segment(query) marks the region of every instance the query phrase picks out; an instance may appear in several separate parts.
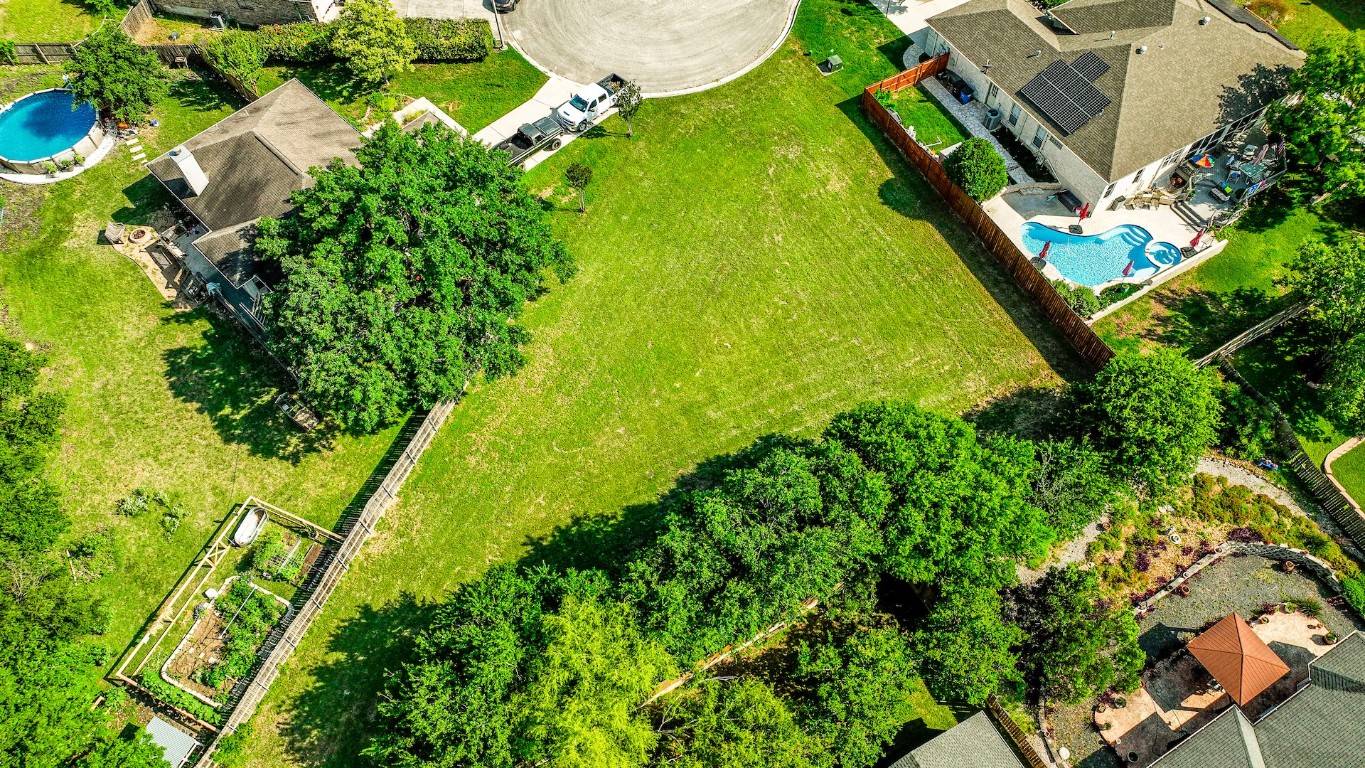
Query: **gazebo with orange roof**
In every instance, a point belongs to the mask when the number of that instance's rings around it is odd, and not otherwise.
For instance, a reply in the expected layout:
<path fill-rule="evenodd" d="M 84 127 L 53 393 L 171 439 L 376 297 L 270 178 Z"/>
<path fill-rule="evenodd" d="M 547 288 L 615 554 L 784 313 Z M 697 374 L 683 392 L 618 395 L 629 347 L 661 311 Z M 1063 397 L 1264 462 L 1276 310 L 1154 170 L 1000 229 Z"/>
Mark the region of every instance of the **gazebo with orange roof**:
<path fill-rule="evenodd" d="M 1287 673 L 1290 668 L 1253 631 L 1239 615 L 1232 613 L 1189 642 L 1187 647 L 1190 651 L 1239 706 L 1245 706 Z"/>

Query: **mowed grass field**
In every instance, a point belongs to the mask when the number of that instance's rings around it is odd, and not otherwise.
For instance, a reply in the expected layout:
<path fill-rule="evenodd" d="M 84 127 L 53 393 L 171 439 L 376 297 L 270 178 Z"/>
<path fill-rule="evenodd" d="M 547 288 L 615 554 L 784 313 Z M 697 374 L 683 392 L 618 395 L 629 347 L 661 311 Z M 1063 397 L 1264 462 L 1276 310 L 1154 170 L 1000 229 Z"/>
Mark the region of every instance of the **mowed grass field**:
<path fill-rule="evenodd" d="M 616 118 L 534 170 L 525 181 L 555 205 L 555 227 L 579 261 L 579 274 L 529 307 L 523 322 L 534 333 L 526 367 L 517 377 L 474 386 L 423 458 L 416 472 L 256 715 L 251 765 L 356 765 L 368 734 L 377 692 L 429 603 L 496 563 L 523 558 L 529 544 L 580 518 L 603 521 L 648 504 L 702 464 L 772 433 L 816 434 L 833 413 L 863 401 L 902 396 L 945 411 L 959 411 L 1025 384 L 1050 383 L 1077 370 L 1063 343 L 930 190 L 861 116 L 855 99 L 865 84 L 897 72 L 902 46 L 899 33 L 866 3 L 805 0 L 794 37 L 756 71 L 713 91 L 645 104 L 630 139 Z M 573 160 L 595 169 L 584 216 L 560 181 Z M 849 63 L 844 72 L 824 79 L 803 51 L 834 49 Z M 565 557 L 612 557 L 589 546 Z"/>
<path fill-rule="evenodd" d="M 101 18 L 92 12 L 81 0 L 0 0 L 0 38 L 25 43 L 47 43 L 76 42 L 98 26 Z M 114 22 L 122 18 L 120 9 L 119 15 Z"/>
<path fill-rule="evenodd" d="M 1335 460 L 1332 465 L 1333 474 L 1357 503 L 1365 504 L 1365 444 L 1361 444 Z"/>
<path fill-rule="evenodd" d="M 310 445 L 269 400 L 283 383 L 280 370 L 233 325 L 203 309 L 179 313 L 169 307 L 137 265 L 98 240 L 107 221 L 142 223 L 169 199 L 121 144 L 105 159 L 75 179 L 44 187 L 4 186 L 9 203 L 0 240 L 0 299 L 8 331 L 49 356 L 48 386 L 64 395 L 67 404 L 60 447 L 49 467 L 74 521 L 72 537 L 103 528 L 112 529 L 119 548 L 117 570 L 92 584 L 94 592 L 108 600 L 113 624 L 99 642 L 117 655 L 132 641 L 235 503 L 251 493 L 326 525 L 335 521 L 381 459 L 397 429 L 364 438 L 337 436 L 331 445 Z M 168 97 L 152 113 L 162 126 L 143 133 L 149 159 L 231 113 L 235 103 L 228 92 L 180 74 Z M 180 529 L 168 538 L 153 514 L 135 519 L 115 515 L 115 503 L 139 487 L 170 492 L 189 512 Z M 51 67 L 0 70 L 5 83 L 31 87 L 58 75 Z"/>

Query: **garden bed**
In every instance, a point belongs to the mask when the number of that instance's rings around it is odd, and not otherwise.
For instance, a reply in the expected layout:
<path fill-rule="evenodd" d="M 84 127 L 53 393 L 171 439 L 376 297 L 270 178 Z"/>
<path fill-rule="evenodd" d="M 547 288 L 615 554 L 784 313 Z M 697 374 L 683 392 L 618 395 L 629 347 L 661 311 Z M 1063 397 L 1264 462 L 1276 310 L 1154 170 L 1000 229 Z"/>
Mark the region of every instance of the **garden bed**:
<path fill-rule="evenodd" d="M 262 646 L 272 630 L 287 617 L 291 609 L 288 601 L 255 583 L 248 577 L 233 576 L 225 583 L 214 601 L 196 607 L 194 620 L 184 638 L 161 667 L 161 674 L 168 682 L 190 693 L 202 701 L 216 707 L 226 702 L 236 682 L 250 672 Z"/>

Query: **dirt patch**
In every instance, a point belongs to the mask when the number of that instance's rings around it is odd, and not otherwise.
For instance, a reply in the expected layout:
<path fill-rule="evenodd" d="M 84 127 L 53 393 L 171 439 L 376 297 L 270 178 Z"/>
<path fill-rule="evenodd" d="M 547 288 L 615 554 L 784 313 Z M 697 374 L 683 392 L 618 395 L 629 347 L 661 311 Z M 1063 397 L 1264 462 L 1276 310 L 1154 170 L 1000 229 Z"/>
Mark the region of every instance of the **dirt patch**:
<path fill-rule="evenodd" d="M 220 657 L 223 642 L 221 638 L 223 621 L 216 611 L 209 609 L 201 619 L 193 626 L 188 640 L 175 656 L 166 671 L 177 683 L 211 700 L 218 700 L 222 694 L 214 689 L 194 681 L 191 677 L 196 670 L 206 668 L 217 662 Z"/>

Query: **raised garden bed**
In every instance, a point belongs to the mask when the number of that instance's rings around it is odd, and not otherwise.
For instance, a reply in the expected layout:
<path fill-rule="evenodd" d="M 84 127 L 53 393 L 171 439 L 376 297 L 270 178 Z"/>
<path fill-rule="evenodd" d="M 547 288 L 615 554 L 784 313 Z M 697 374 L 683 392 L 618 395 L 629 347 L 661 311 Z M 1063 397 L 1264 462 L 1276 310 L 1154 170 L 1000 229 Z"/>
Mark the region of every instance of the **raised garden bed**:
<path fill-rule="evenodd" d="M 203 603 L 195 609 L 195 618 L 184 638 L 161 667 L 161 675 L 168 682 L 215 708 L 226 701 L 235 683 L 250 671 L 262 646 L 272 630 L 286 617 L 291 609 L 289 602 L 252 581 L 249 577 L 231 577 L 212 603 Z"/>

